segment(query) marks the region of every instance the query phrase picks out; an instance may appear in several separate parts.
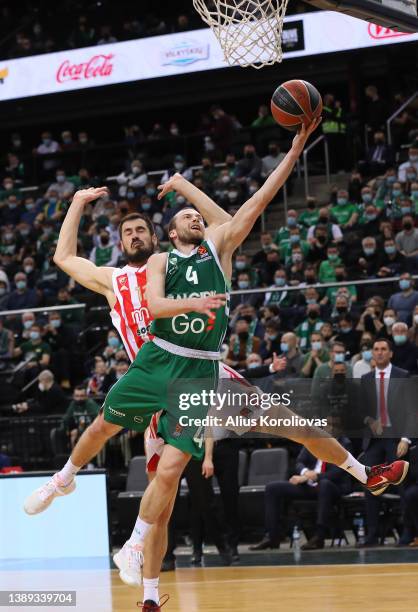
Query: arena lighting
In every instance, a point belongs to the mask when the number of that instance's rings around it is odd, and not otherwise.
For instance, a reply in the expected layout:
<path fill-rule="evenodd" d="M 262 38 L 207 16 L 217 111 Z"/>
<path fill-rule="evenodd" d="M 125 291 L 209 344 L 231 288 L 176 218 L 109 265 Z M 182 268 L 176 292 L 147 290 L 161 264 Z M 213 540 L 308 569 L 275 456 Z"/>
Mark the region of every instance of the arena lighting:
<path fill-rule="evenodd" d="M 418 19 L 413 2 L 405 3 L 400 1 L 396 3 L 404 6 L 403 10 L 398 10 L 393 7 L 395 3 L 390 0 L 304 0 L 307 4 L 312 5 L 320 9 L 331 10 L 347 14 L 357 18 L 365 20 L 378 25 L 402 32 L 411 33 L 418 32 Z"/>

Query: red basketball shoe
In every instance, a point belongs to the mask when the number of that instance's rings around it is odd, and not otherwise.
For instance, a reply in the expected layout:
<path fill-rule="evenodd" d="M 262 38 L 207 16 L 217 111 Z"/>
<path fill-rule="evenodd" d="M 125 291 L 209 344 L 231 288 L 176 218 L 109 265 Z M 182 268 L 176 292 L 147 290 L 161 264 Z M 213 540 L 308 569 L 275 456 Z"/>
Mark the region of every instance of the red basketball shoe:
<path fill-rule="evenodd" d="M 409 464 L 407 461 L 399 460 L 389 464 L 384 464 L 373 466 L 369 469 L 368 478 L 366 486 L 371 493 L 376 496 L 381 494 L 391 485 L 398 485 L 403 482 L 408 472 Z"/>
<path fill-rule="evenodd" d="M 162 607 L 166 604 L 169 599 L 169 595 L 165 594 L 167 595 L 163 595 L 160 599 L 160 603 L 158 604 L 155 602 L 151 600 L 147 600 L 143 602 L 138 602 L 138 607 L 142 607 L 142 612 L 160 612 Z"/>

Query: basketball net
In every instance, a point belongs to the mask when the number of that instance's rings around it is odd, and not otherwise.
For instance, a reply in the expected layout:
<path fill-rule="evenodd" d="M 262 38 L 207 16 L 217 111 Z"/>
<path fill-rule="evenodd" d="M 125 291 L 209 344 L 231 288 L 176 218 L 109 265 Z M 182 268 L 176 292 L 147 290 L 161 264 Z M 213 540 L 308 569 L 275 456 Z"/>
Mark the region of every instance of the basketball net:
<path fill-rule="evenodd" d="M 210 26 L 221 46 L 226 62 L 231 65 L 238 65 L 244 67 L 251 66 L 258 69 L 264 66 L 274 64 L 282 61 L 282 39 L 283 21 L 287 6 L 289 0 L 193 0 L 194 7 L 200 15 L 204 22 Z"/>

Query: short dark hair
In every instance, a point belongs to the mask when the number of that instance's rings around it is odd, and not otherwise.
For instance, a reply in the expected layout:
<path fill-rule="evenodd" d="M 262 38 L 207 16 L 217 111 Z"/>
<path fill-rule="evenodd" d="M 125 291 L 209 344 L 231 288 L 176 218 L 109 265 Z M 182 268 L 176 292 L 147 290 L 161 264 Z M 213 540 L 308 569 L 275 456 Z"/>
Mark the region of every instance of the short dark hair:
<path fill-rule="evenodd" d="M 393 345 L 391 341 L 387 338 L 383 337 L 378 337 L 380 338 L 376 338 L 373 343 L 373 349 L 375 345 L 375 344 L 379 342 L 383 342 L 386 343 L 387 346 L 390 351 L 393 352 Z"/>
<path fill-rule="evenodd" d="M 86 391 L 87 393 L 87 385 L 79 384 L 74 389 L 74 391 Z"/>
<path fill-rule="evenodd" d="M 123 226 L 125 222 L 132 221 L 138 219 L 140 219 L 144 221 L 152 237 L 155 233 L 155 229 L 153 224 L 150 218 L 146 215 L 142 213 L 136 212 L 135 213 L 131 213 L 125 216 L 121 221 L 118 229 L 119 233 L 119 237 L 122 238 L 122 232 Z"/>

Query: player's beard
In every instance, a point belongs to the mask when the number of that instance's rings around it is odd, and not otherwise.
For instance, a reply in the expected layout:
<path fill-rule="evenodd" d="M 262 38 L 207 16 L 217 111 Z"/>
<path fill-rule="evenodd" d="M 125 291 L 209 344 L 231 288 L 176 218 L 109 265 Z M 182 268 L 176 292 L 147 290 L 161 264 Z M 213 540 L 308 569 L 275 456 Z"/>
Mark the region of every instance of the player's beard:
<path fill-rule="evenodd" d="M 204 235 L 202 231 L 198 233 L 195 231 L 187 229 L 179 231 L 177 228 L 177 240 L 184 245 L 192 244 L 196 246 L 200 245 L 204 239 Z"/>
<path fill-rule="evenodd" d="M 135 248 L 136 247 L 131 247 L 132 250 L 126 251 L 126 257 L 129 264 L 144 264 L 154 252 L 154 246 L 151 244 L 150 246 L 144 245 L 139 245 Z"/>

